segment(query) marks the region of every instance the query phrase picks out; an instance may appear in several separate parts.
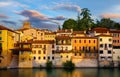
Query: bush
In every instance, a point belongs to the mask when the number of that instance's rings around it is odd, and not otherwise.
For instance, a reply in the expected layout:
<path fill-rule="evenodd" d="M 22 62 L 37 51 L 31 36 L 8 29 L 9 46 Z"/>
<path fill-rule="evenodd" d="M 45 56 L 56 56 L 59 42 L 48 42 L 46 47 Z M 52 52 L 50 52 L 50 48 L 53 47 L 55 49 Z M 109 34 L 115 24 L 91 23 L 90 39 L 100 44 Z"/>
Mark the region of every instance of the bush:
<path fill-rule="evenodd" d="M 63 63 L 64 68 L 73 69 L 75 67 L 74 63 L 71 62 L 73 61 L 67 61 Z"/>
<path fill-rule="evenodd" d="M 47 61 L 46 66 L 46 68 L 52 68 L 52 64 L 53 66 L 52 61 Z"/>

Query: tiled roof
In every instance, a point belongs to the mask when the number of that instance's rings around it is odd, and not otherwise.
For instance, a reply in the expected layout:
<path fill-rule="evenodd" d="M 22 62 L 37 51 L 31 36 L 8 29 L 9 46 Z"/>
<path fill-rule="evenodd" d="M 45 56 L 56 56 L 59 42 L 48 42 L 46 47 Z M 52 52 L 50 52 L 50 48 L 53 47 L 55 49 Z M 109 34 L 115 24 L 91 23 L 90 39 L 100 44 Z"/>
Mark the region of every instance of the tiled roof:
<path fill-rule="evenodd" d="M 120 33 L 120 30 L 110 30 L 110 33 Z"/>
<path fill-rule="evenodd" d="M 53 32 L 47 33 L 49 32 L 45 33 L 45 35 L 55 35 L 57 33 Z"/>
<path fill-rule="evenodd" d="M 85 31 L 73 31 L 73 34 L 85 34 Z"/>
<path fill-rule="evenodd" d="M 86 37 L 73 37 L 71 38 L 82 39 L 98 39 L 95 37 L 90 37 L 84 36 Z"/>
<path fill-rule="evenodd" d="M 98 33 L 108 33 L 106 32 L 110 30 L 106 28 L 97 27 L 99 28 L 95 28 L 91 30 L 94 31 L 96 31 Z"/>
<path fill-rule="evenodd" d="M 71 37 L 69 36 L 56 36 L 56 39 L 71 39 Z"/>
<path fill-rule="evenodd" d="M 58 30 L 57 33 L 71 33 L 72 31 L 72 29 L 67 29 L 63 30 Z"/>

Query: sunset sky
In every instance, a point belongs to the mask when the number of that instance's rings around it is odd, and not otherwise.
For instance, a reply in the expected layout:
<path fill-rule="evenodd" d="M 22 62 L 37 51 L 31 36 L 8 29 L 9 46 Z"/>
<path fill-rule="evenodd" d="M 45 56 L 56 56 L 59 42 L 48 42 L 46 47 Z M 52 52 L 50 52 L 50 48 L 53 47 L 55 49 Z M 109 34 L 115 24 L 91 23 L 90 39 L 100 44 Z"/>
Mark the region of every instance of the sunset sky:
<path fill-rule="evenodd" d="M 92 17 L 94 20 L 102 18 L 110 18 L 118 22 L 120 22 L 120 0 L 0 0 L 0 24 L 2 24 L 10 28 L 17 29 L 21 27 L 23 22 L 26 21 L 27 21 L 31 22 L 33 27 L 44 28 L 50 29 L 51 30 L 55 30 L 57 27 L 57 25 L 62 25 L 65 20 L 69 18 L 73 18 L 76 19 L 79 11 L 80 13 L 82 8 L 87 8 L 91 11 Z"/>

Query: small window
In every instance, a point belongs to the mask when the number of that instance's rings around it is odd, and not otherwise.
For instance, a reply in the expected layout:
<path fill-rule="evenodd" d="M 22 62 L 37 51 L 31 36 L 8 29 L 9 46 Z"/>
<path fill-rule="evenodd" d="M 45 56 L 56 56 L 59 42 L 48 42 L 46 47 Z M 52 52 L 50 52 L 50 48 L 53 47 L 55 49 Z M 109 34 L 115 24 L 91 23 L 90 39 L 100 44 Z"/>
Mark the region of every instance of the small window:
<path fill-rule="evenodd" d="M 45 57 L 42 58 L 45 60 Z"/>
<path fill-rule="evenodd" d="M 100 41 L 102 41 L 102 38 L 100 38 Z"/>
<path fill-rule="evenodd" d="M 74 42 L 76 43 L 76 39 Z"/>
<path fill-rule="evenodd" d="M 46 51 L 44 49 L 43 54 L 46 54 Z"/>
<path fill-rule="evenodd" d="M 95 44 L 95 39 L 94 42 Z"/>
<path fill-rule="evenodd" d="M 0 31 L 0 34 L 2 34 L 2 31 Z"/>
<path fill-rule="evenodd" d="M 84 43 L 86 43 L 86 40 L 84 40 Z"/>
<path fill-rule="evenodd" d="M 52 60 L 54 60 L 54 56 L 53 55 Z"/>
<path fill-rule="evenodd" d="M 65 57 L 68 58 L 68 56 Z"/>
<path fill-rule="evenodd" d="M 2 43 L 0 43 L 0 47 L 2 47 Z"/>
<path fill-rule="evenodd" d="M 2 37 L 0 37 L 0 40 L 2 40 Z"/>
<path fill-rule="evenodd" d="M 79 56 L 81 56 L 81 53 L 79 53 Z"/>
<path fill-rule="evenodd" d="M 76 51 L 76 46 L 74 48 Z"/>
<path fill-rule="evenodd" d="M 100 54 L 103 54 L 103 50 L 100 50 Z"/>
<path fill-rule="evenodd" d="M 112 44 L 109 44 L 110 49 L 112 46 Z"/>
<path fill-rule="evenodd" d="M 61 59 L 63 57 L 61 54 Z"/>
<path fill-rule="evenodd" d="M 53 43 L 52 48 L 54 48 L 54 44 Z"/>
<path fill-rule="evenodd" d="M 108 50 L 108 54 L 111 54 L 111 50 Z"/>
<path fill-rule="evenodd" d="M 103 44 L 100 44 L 100 47 L 103 47 Z"/>
<path fill-rule="evenodd" d="M 0 63 L 2 63 L 2 60 L 0 58 Z"/>
<path fill-rule="evenodd" d="M 48 60 L 50 60 L 50 57 L 48 55 Z"/>
<path fill-rule="evenodd" d="M 41 50 L 40 51 L 39 49 L 38 54 L 41 54 Z"/>
<path fill-rule="evenodd" d="M 52 52 L 53 55 L 55 53 L 53 49 Z"/>
<path fill-rule="evenodd" d="M 36 58 L 37 57 L 32 58 L 35 60 Z"/>
<path fill-rule="evenodd" d="M 109 40 L 110 41 L 112 41 L 111 37 Z"/>
<path fill-rule="evenodd" d="M 79 40 L 79 43 L 81 43 L 81 40 Z"/>
<path fill-rule="evenodd" d="M 36 50 L 33 50 L 33 54 L 36 54 Z"/>
<path fill-rule="evenodd" d="M 90 43 L 91 43 L 90 39 L 89 42 Z"/>
<path fill-rule="evenodd" d="M 38 57 L 39 61 L 41 57 Z"/>
<path fill-rule="evenodd" d="M 73 54 L 76 56 L 77 56 L 77 53 Z"/>

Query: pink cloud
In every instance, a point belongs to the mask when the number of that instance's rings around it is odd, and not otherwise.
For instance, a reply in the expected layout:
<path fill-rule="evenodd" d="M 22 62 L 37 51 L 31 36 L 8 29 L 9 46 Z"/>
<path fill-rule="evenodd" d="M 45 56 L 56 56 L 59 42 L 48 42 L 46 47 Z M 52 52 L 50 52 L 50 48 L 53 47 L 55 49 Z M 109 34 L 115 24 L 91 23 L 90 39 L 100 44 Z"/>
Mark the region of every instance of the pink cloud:
<path fill-rule="evenodd" d="M 114 14 L 110 13 L 107 13 L 100 15 L 100 17 L 105 18 L 120 18 L 120 14 Z"/>

